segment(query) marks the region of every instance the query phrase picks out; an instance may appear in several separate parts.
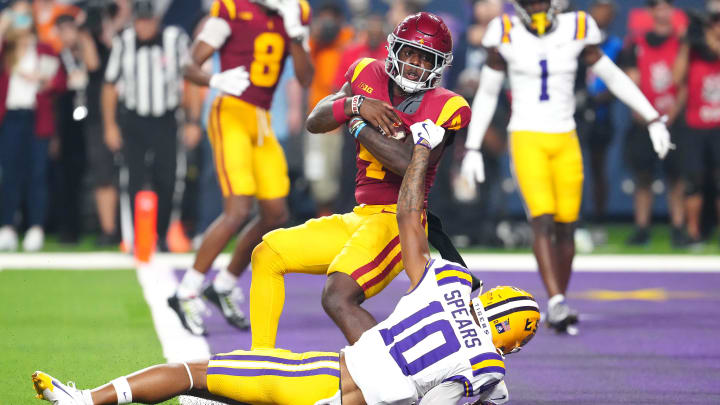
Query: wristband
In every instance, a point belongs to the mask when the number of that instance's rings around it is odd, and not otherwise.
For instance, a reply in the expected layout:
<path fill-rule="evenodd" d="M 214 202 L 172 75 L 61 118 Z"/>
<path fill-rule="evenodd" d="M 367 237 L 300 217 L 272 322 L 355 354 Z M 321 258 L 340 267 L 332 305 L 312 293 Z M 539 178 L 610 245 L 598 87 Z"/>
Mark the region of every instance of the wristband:
<path fill-rule="evenodd" d="M 420 137 L 418 140 L 415 144 L 415 145 L 419 145 L 424 147 L 428 149 L 428 150 L 432 150 L 432 148 L 428 140 L 424 138 Z"/>
<path fill-rule="evenodd" d="M 334 101 L 332 106 L 333 116 L 336 121 L 341 124 L 345 122 L 350 118 L 345 112 L 345 104 L 347 97 L 342 98 Z"/>
<path fill-rule="evenodd" d="M 349 131 L 356 140 L 359 134 L 359 133 L 363 128 L 367 126 L 366 122 L 360 118 L 354 118 L 350 121 L 349 130 Z"/>
<path fill-rule="evenodd" d="M 366 97 L 362 95 L 352 96 L 351 108 L 352 106 L 352 114 L 355 115 L 360 115 L 359 109 L 362 104 L 365 98 Z"/>

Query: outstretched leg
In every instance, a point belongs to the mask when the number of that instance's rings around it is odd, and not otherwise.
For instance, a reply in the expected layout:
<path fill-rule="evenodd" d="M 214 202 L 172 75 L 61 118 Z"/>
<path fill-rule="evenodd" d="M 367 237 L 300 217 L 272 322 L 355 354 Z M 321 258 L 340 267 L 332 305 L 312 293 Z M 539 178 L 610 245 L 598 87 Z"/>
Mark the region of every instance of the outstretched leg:
<path fill-rule="evenodd" d="M 83 405 L 102 405 L 135 403 L 154 404 L 173 398 L 179 395 L 191 395 L 206 398 L 210 397 L 207 388 L 207 375 L 208 361 L 203 362 L 166 364 L 153 366 L 114 380 L 95 389 L 79 391 L 70 385 L 66 385 L 61 383 L 47 374 L 39 371 L 33 374 L 32 379 L 36 390 L 41 398 L 53 402 Z"/>

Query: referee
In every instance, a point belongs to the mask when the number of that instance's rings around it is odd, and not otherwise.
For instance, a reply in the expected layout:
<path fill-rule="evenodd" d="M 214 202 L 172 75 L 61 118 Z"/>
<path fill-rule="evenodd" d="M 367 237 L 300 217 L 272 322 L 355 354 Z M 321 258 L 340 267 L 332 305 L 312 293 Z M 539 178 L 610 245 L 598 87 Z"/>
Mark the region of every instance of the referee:
<path fill-rule="evenodd" d="M 158 195 L 158 208 L 157 227 L 159 249 L 166 250 L 165 241 L 171 213 L 176 170 L 177 134 L 176 111 L 181 104 L 183 83 L 181 68 L 188 58 L 189 38 L 180 28 L 172 26 L 162 27 L 154 13 L 152 0 L 134 0 L 133 5 L 134 23 L 114 38 L 111 52 L 106 71 L 101 100 L 106 142 L 112 152 L 122 152 L 129 172 L 128 190 L 133 202 L 137 192 L 142 189 L 151 188 Z M 201 130 L 197 125 L 199 117 L 188 116 L 190 124 L 186 124 L 186 132 Z"/>

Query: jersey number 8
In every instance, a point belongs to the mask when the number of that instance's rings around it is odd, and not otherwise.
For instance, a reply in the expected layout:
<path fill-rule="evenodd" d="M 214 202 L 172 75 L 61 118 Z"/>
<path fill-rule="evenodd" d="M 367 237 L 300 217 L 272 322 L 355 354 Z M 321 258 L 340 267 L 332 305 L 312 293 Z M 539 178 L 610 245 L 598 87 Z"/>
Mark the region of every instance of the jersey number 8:
<path fill-rule="evenodd" d="M 392 345 L 389 350 L 392 357 L 406 376 L 415 375 L 430 366 L 459 351 L 461 346 L 449 321 L 442 319 L 427 323 L 426 319 L 435 314 L 443 312 L 442 304 L 438 301 L 433 301 L 429 305 L 390 328 L 379 330 L 386 346 Z M 442 340 L 443 343 L 424 354 L 409 362 L 408 362 L 404 354 L 439 331 L 443 338 L 431 342 Z M 418 330 L 406 336 L 401 340 L 395 343 L 395 338 L 406 330 L 419 324 L 426 321 Z"/>
<path fill-rule="evenodd" d="M 273 32 L 266 32 L 258 35 L 254 42 L 254 59 L 250 67 L 250 79 L 253 85 L 260 87 L 271 87 L 276 84 L 280 73 L 281 63 L 284 53 L 285 42 L 283 38 L 280 34 Z"/>

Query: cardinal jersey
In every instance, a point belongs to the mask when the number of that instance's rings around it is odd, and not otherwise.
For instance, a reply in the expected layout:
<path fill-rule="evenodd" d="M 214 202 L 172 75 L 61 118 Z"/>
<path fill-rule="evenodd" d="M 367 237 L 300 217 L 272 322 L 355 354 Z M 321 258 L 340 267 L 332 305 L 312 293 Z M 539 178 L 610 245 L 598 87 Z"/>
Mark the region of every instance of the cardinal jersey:
<path fill-rule="evenodd" d="M 492 20 L 483 39 L 483 46 L 490 48 L 496 48 L 507 63 L 512 96 L 512 116 L 508 127 L 509 131 L 532 131 L 546 133 L 566 133 L 574 130 L 576 126 L 573 116 L 575 111 L 574 87 L 579 55 L 587 45 L 601 44 L 601 33 L 595 21 L 585 11 L 559 14 L 553 29 L 541 38 L 527 30 L 518 17 L 503 15 Z"/>
<path fill-rule="evenodd" d="M 690 60 L 688 76 L 688 97 L 686 113 L 686 119 L 687 123 L 691 128 L 700 129 L 711 129 L 720 127 L 720 59 L 710 60 L 703 57 L 698 51 L 692 50 L 690 54 Z"/>
<path fill-rule="evenodd" d="M 680 40 L 674 36 L 670 37 L 661 44 L 654 46 L 648 42 L 647 34 L 638 38 L 635 42 L 637 58 L 637 67 L 640 73 L 640 89 L 656 109 L 662 114 L 668 114 L 676 103 L 677 93 L 677 88 L 673 82 L 672 71 L 680 46 Z"/>
<path fill-rule="evenodd" d="M 479 318 L 480 326 L 474 322 L 470 308 L 471 280 L 469 272 L 460 265 L 440 259 L 428 261 L 423 277 L 414 290 L 402 297 L 391 315 L 385 320 L 363 334 L 355 344 L 344 349 L 346 365 L 353 379 L 361 390 L 367 404 L 407 404 L 412 403 L 438 385 L 447 381 L 458 382 L 467 397 L 477 395 L 496 385 L 504 378 L 505 368 L 502 357 L 497 353 L 492 341 L 492 335 L 485 317 Z"/>
<path fill-rule="evenodd" d="M 249 73 L 250 85 L 239 98 L 249 103 L 267 110 L 270 106 L 275 88 L 282 73 L 285 60 L 289 53 L 289 38 L 285 30 L 282 17 L 276 13 L 268 14 L 258 5 L 248 0 L 215 0 L 211 6 L 210 15 L 224 20 L 229 24 L 231 31 L 225 42 L 219 50 L 220 55 L 221 71 L 226 71 L 244 65 Z M 300 0 L 302 24 L 308 25 L 310 17 L 310 8 L 307 2 Z"/>
<path fill-rule="evenodd" d="M 444 88 L 436 88 L 410 96 L 396 107 L 396 112 L 403 122 L 403 130 L 411 138 L 408 128 L 414 123 L 429 119 L 448 130 L 456 131 L 467 126 L 471 116 L 470 107 L 464 98 Z M 358 204 L 379 205 L 397 203 L 402 177 L 388 170 L 364 147 L 356 140 L 357 164 L 356 189 L 355 196 Z M 371 58 L 363 58 L 351 65 L 344 78 L 351 84 L 352 94 L 378 99 L 393 105 L 390 99 L 390 77 L 386 74 L 384 63 Z M 439 161 L 432 162 L 427 170 L 425 194 L 426 198 L 434 180 Z"/>

